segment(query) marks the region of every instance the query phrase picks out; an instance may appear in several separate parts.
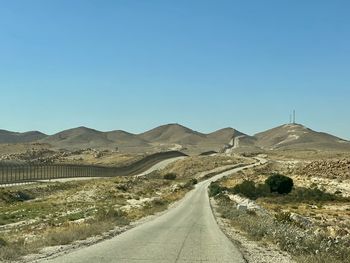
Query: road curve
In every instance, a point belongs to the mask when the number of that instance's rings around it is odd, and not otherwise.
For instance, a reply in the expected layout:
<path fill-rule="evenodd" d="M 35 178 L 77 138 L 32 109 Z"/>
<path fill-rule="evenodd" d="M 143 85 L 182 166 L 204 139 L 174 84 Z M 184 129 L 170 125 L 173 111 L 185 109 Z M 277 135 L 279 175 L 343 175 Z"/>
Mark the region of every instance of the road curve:
<path fill-rule="evenodd" d="M 45 260 L 40 262 L 63 263 L 98 263 L 109 262 L 128 263 L 141 262 L 145 263 L 192 262 L 218 262 L 223 263 L 230 262 L 241 263 L 245 262 L 240 252 L 224 234 L 219 228 L 211 211 L 207 189 L 210 182 L 232 173 L 255 165 L 251 165 L 224 172 L 198 184 L 194 190 L 190 192 L 173 208 L 169 210 L 164 214 L 148 222 L 138 226 L 113 238 L 91 246 L 77 250 L 71 253 L 52 259 Z"/>
<path fill-rule="evenodd" d="M 165 168 L 168 165 L 176 161 L 186 158 L 185 156 L 180 156 L 182 157 L 175 157 L 171 158 L 161 161 L 158 163 L 154 165 L 150 168 L 144 172 L 134 176 L 137 176 L 135 177 L 143 176 L 147 175 L 155 171 L 161 170 Z"/>

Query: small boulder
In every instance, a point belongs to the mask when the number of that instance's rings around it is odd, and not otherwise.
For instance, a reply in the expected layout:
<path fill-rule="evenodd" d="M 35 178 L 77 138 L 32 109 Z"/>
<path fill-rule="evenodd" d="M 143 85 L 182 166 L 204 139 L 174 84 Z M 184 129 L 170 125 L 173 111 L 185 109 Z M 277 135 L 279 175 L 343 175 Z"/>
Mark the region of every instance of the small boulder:
<path fill-rule="evenodd" d="M 248 209 L 247 205 L 243 204 L 238 204 L 237 206 L 237 210 L 242 211 L 246 211 Z"/>

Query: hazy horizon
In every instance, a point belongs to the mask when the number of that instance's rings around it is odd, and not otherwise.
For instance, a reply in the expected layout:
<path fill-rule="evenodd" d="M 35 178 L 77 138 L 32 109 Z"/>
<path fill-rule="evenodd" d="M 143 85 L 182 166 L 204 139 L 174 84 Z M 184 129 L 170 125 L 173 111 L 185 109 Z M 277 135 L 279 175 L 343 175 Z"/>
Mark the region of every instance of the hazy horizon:
<path fill-rule="evenodd" d="M 297 1 L 283 2 L 275 0 L 242 2 L 238 1 L 180 1 L 172 2 L 156 0 L 139 2 L 127 1 L 14 1 L 3 3 L 0 12 L 0 78 L 1 110 L 0 129 L 22 132 L 36 129 L 50 135 L 66 129 L 82 126 L 104 131 L 119 129 L 134 133 L 139 133 L 164 124 L 177 123 L 198 131 L 206 133 L 227 127 L 231 127 L 251 135 L 287 123 L 292 109 L 297 111 L 297 122 L 317 131 L 325 132 L 350 140 L 349 106 L 350 90 L 350 19 L 348 12 L 350 5 L 349 1 Z"/>

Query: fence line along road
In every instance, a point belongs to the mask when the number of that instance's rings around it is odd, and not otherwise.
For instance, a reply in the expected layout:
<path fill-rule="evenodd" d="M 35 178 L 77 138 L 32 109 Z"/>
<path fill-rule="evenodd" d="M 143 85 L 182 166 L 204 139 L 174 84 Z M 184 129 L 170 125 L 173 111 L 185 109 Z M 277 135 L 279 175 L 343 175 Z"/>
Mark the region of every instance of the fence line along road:
<path fill-rule="evenodd" d="M 12 165 L 0 164 L 0 185 L 13 184 L 18 183 L 33 182 L 42 180 L 70 178 L 87 177 L 107 177 L 133 175 L 140 173 L 148 169 L 157 163 L 164 160 L 182 156 L 186 156 L 184 153 L 176 151 L 170 151 L 168 152 L 162 152 L 149 155 L 140 160 L 129 165 L 118 167 L 110 167 L 87 165 L 54 164 L 34 165 L 29 164 L 17 165 Z"/>

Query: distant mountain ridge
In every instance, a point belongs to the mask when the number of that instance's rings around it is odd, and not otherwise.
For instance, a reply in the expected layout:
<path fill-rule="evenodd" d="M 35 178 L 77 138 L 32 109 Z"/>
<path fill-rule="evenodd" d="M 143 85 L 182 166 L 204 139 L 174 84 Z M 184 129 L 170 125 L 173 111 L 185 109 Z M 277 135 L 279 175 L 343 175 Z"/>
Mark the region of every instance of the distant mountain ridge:
<path fill-rule="evenodd" d="M 150 147 L 149 143 L 140 138 L 136 135 L 124 131 L 118 130 L 114 131 L 104 132 L 92 129 L 85 127 L 78 127 L 72 129 L 66 130 L 47 137 L 40 140 L 38 142 L 50 144 L 55 148 L 72 150 L 79 149 L 93 148 L 98 149 L 114 149 L 112 150 L 120 149 L 125 150 L 125 148 L 136 148 L 138 147 L 142 149 Z"/>
<path fill-rule="evenodd" d="M 4 130 L 0 130 L 0 143 L 24 143 L 36 141 L 46 137 L 47 135 L 38 131 L 32 131 L 20 133 L 21 132 L 15 132 Z"/>
<path fill-rule="evenodd" d="M 135 134 L 120 130 L 104 132 L 85 127 L 79 127 L 62 131 L 52 135 L 47 135 L 36 131 L 32 132 L 20 133 L 12 132 L 4 130 L 0 130 L 0 143 L 28 143 L 35 142 L 48 144 L 57 149 L 65 149 L 69 150 L 90 148 L 103 149 L 111 149 L 129 152 L 140 152 L 174 150 L 179 150 L 198 153 L 209 151 L 221 151 L 229 149 L 231 151 L 260 151 L 294 149 L 338 150 L 350 151 L 350 142 L 329 134 L 314 131 L 299 124 L 285 124 L 257 134 L 250 136 L 232 128 L 225 128 L 207 134 L 196 131 L 176 123 L 163 125 L 139 134 Z"/>

